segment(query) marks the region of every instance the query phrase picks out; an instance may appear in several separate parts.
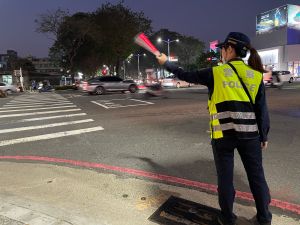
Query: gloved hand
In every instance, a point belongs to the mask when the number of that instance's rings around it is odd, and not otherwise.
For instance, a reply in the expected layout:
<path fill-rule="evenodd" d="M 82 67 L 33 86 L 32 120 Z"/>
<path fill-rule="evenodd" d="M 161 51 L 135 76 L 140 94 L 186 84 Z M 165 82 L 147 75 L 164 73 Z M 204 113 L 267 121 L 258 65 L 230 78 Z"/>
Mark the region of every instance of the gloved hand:
<path fill-rule="evenodd" d="M 267 140 L 266 142 L 261 142 L 261 148 L 262 150 L 266 150 L 268 145 L 268 144 Z"/>
<path fill-rule="evenodd" d="M 159 64 L 162 65 L 166 64 L 165 63 L 168 59 L 168 58 L 164 53 L 160 53 L 162 54 L 156 56 L 157 59 Z"/>

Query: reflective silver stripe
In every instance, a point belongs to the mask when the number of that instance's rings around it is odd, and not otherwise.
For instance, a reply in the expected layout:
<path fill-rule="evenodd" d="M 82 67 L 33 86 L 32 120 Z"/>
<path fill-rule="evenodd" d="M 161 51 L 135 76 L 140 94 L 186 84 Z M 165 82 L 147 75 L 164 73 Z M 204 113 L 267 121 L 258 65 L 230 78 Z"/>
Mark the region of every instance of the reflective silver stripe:
<path fill-rule="evenodd" d="M 235 124 L 233 123 L 225 123 L 227 124 L 222 124 L 215 126 L 213 126 L 213 131 L 222 131 L 226 130 L 233 129 L 239 132 L 253 132 L 258 131 L 258 128 L 256 124 L 254 125 Z"/>
<path fill-rule="evenodd" d="M 215 114 L 211 115 L 211 119 L 213 120 L 218 119 L 230 118 L 237 119 L 256 119 L 255 114 L 254 112 L 240 112 L 224 111 L 226 112 L 222 112 Z"/>

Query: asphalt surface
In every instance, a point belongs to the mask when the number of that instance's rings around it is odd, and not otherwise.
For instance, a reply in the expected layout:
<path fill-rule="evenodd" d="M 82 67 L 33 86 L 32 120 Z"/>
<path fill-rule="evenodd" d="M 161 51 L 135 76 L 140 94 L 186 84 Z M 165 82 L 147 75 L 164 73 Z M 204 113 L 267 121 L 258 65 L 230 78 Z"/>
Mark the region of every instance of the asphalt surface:
<path fill-rule="evenodd" d="M 123 168 L 135 169 L 215 185 L 216 181 L 216 176 L 209 138 L 208 128 L 207 101 L 207 89 L 191 88 L 190 89 L 170 90 L 167 94 L 168 98 L 143 99 L 141 94 L 123 94 L 113 93 L 103 96 L 91 96 L 74 91 L 58 92 L 54 94 L 48 93 L 29 93 L 11 96 L 5 99 L 0 99 L 0 127 L 4 132 L 0 134 L 0 156 L 30 156 L 47 157 L 54 159 L 76 160 L 80 162 L 91 162 Z M 300 91 L 299 84 L 286 85 L 282 90 L 274 89 L 267 89 L 268 102 L 271 119 L 271 125 L 269 149 L 264 154 L 264 167 L 273 198 L 296 205 L 300 203 L 299 183 L 300 165 L 299 141 Z M 249 192 L 246 176 L 239 158 L 236 156 L 235 169 L 235 186 L 238 191 Z M 63 166 L 59 161 L 44 162 L 23 159 L 23 161 L 34 165 L 38 168 L 42 168 L 46 164 Z M 52 116 L 76 114 L 84 114 L 76 116 L 27 121 L 23 120 Z M 14 114 L 55 111 L 56 110 L 77 110 L 64 112 L 10 116 Z M 41 127 L 34 130 L 17 130 L 21 127 L 38 126 L 44 126 L 51 123 L 59 124 L 52 127 Z M 275 206 L 274 211 L 279 215 L 287 215 L 295 219 L 299 216 L 287 211 L 278 210 Z M 131 176 L 122 170 L 117 172 L 118 177 L 125 179 Z M 15 162 L 20 162 L 14 159 L 1 159 L 1 162 Z M 63 163 L 66 169 L 73 169 L 74 165 Z M 91 168 L 98 174 L 104 172 L 100 169 Z M 71 121 L 82 121 L 75 124 L 62 124 Z M 240 207 L 245 207 L 247 203 L 242 202 Z M 25 106 L 26 100 L 32 103 Z M 36 103 L 36 107 L 29 107 Z M 3 176 L 2 183 L 6 183 Z M 24 110 L 33 108 L 37 110 Z M 17 129 L 10 131 L 4 129 Z M 76 107 L 64 107 L 74 105 Z"/>

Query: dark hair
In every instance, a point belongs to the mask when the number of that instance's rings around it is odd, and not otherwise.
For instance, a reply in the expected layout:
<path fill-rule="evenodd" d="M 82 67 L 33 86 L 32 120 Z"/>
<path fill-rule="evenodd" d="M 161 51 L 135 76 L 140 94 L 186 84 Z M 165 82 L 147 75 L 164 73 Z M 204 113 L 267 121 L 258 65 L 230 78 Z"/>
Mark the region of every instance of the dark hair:
<path fill-rule="evenodd" d="M 261 59 L 256 49 L 250 46 L 249 48 L 250 52 L 250 56 L 248 60 L 248 65 L 253 69 L 258 71 L 262 73 L 266 72 L 266 71 L 263 66 Z"/>
<path fill-rule="evenodd" d="M 248 64 L 251 68 L 260 72 L 263 73 L 267 72 L 264 68 L 260 57 L 256 49 L 250 46 L 246 46 L 246 48 L 250 50 L 250 56 L 248 60 Z M 243 58 L 246 57 L 247 51 L 248 50 L 242 49 L 232 44 L 225 44 L 224 47 L 226 49 L 230 46 L 235 49 L 236 55 Z"/>

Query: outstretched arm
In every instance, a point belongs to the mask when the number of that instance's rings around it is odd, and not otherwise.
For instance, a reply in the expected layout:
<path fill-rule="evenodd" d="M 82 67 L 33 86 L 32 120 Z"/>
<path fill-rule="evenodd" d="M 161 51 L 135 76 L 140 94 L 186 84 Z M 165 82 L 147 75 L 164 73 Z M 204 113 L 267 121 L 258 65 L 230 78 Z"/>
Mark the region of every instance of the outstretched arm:
<path fill-rule="evenodd" d="M 207 68 L 203 69 L 193 72 L 187 72 L 183 70 L 183 69 L 168 61 L 167 56 L 164 54 L 160 54 L 157 58 L 158 61 L 160 65 L 164 65 L 166 69 L 180 79 L 186 81 L 190 83 L 195 83 L 204 85 L 209 87 L 209 88 L 213 86 L 213 81 L 212 70 L 211 68 Z"/>

